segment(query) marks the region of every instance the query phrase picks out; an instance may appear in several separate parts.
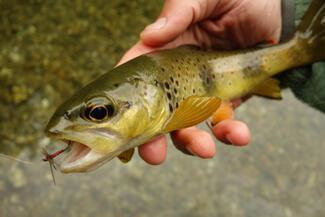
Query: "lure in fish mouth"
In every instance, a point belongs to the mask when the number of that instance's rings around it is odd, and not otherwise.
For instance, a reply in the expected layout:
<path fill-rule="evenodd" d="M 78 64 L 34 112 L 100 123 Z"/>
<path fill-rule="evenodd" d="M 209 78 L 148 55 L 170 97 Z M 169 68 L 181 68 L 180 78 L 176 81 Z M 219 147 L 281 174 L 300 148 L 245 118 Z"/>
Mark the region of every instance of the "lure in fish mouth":
<path fill-rule="evenodd" d="M 64 155 L 59 164 L 59 168 L 61 172 L 65 173 L 76 172 L 87 172 L 92 170 L 98 167 L 106 161 L 114 157 L 111 153 L 107 154 L 103 152 L 96 150 L 87 145 L 77 141 L 69 140 L 65 139 L 60 141 L 67 144 L 66 148 L 60 150 L 46 156 L 43 160 L 46 161 L 53 159 L 53 160 L 60 155 Z M 55 138 L 57 136 L 49 136 Z M 68 137 L 63 137 L 66 138 Z"/>
<path fill-rule="evenodd" d="M 270 47 L 233 51 L 204 51 L 191 47 L 181 47 L 174 49 L 155 52 L 138 57 L 111 70 L 80 90 L 74 95 L 66 100 L 56 111 L 50 120 L 45 131 L 50 138 L 57 139 L 65 142 L 72 147 L 63 152 L 67 153 L 60 166 L 62 173 L 91 171 L 114 157 L 118 157 L 123 163 L 131 159 L 135 147 L 140 145 L 157 135 L 196 125 L 212 116 L 212 121 L 227 119 L 226 112 L 226 102 L 249 94 L 262 96 L 275 99 L 281 99 L 279 82 L 271 77 L 283 71 L 325 59 L 325 2 L 321 0 L 313 0 L 294 36 L 289 42 Z M 49 154 L 50 159 L 54 158 L 57 154 Z"/>
<path fill-rule="evenodd" d="M 98 152 L 81 143 L 72 141 L 68 141 L 68 143 L 67 148 L 62 149 L 44 157 L 44 161 L 56 160 L 55 159 L 55 158 L 64 153 L 66 153 L 63 159 L 60 163 L 60 168 L 59 166 L 60 171 L 64 173 L 75 172 L 85 172 L 90 171 L 95 168 L 99 166 L 101 162 L 108 160 L 106 155 Z"/>

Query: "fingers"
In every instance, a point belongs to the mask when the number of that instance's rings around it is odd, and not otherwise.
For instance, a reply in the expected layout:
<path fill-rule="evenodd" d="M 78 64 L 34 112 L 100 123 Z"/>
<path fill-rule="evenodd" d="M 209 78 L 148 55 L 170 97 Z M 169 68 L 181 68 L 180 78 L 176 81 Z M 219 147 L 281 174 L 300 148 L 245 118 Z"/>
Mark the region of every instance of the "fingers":
<path fill-rule="evenodd" d="M 145 45 L 152 46 L 161 46 L 173 40 L 186 30 L 195 19 L 200 12 L 198 3 L 195 1 L 166 0 L 161 14 L 159 18 L 153 23 L 147 26 L 141 34 L 140 36 L 142 41 Z"/>
<path fill-rule="evenodd" d="M 219 123 L 211 129 L 216 138 L 223 142 L 227 144 L 231 144 L 237 146 L 244 146 L 249 144 L 251 136 L 248 128 L 247 125 L 239 121 L 233 120 L 226 120 Z"/>
<path fill-rule="evenodd" d="M 191 23 L 197 21 L 201 12 L 200 7 L 195 0 L 190 2 L 185 1 L 171 0 L 166 0 L 164 7 L 160 16 L 155 22 L 147 26 L 144 30 L 140 35 L 141 41 L 136 44 L 124 54 L 124 55 L 117 65 L 122 64 L 134 58 L 143 54 L 156 50 L 158 46 L 160 48 L 158 49 L 175 47 L 185 43 L 191 44 L 195 44 L 193 39 L 190 37 L 185 37 L 180 40 L 172 41 L 178 37 L 187 30 Z"/>
<path fill-rule="evenodd" d="M 179 130 L 171 133 L 172 140 L 176 147 L 184 153 L 193 155 L 197 156 L 201 158 L 210 158 L 214 156 L 216 152 L 215 144 L 210 134 L 195 127 L 191 127 L 185 129 Z M 226 120 L 221 122 L 212 128 L 212 132 L 218 139 L 224 143 L 233 145 L 238 146 L 244 146 L 249 144 L 250 140 L 250 132 L 248 128 L 244 123 L 234 120 Z M 167 147 L 167 140 L 165 136 L 159 136 L 148 142 L 140 146 L 138 150 L 141 158 L 146 162 L 153 165 L 157 165 L 163 163 L 166 157 Z"/>
<path fill-rule="evenodd" d="M 272 1 L 263 0 L 259 1 L 243 1 L 239 4 L 235 1 L 223 1 L 225 7 L 217 7 L 213 15 L 218 14 L 218 11 L 223 10 L 224 12 L 223 16 L 212 17 L 201 22 L 200 25 L 202 28 L 216 39 L 212 45 L 213 47 L 227 49 L 242 48 L 271 42 L 274 43 L 278 42 L 281 32 L 281 1 Z"/>
<path fill-rule="evenodd" d="M 166 157 L 167 147 L 167 140 L 165 136 L 158 136 L 152 140 L 142 145 L 138 148 L 138 151 L 141 158 L 146 162 L 153 165 L 157 165 L 163 163 Z"/>
<path fill-rule="evenodd" d="M 173 142 L 178 149 L 184 153 L 194 155 L 203 158 L 210 158 L 214 156 L 216 152 L 215 144 L 210 134 L 204 131 L 200 130 L 195 127 L 192 127 L 180 130 L 171 133 Z M 167 145 L 167 140 L 165 136 L 159 136 L 148 142 L 140 146 L 138 150 L 141 158 L 146 162 L 153 165 L 157 165 L 163 163 L 166 157 Z"/>
<path fill-rule="evenodd" d="M 214 156 L 216 152 L 215 144 L 211 136 L 206 132 L 194 127 L 184 129 L 180 130 L 171 133 L 173 142 L 176 147 L 181 151 L 186 154 L 191 154 L 203 158 L 210 158 Z M 226 120 L 221 122 L 212 128 L 213 133 L 217 139 L 226 144 L 231 144 L 235 146 L 244 146 L 249 144 L 250 140 L 250 132 L 248 128 L 244 123 L 234 120 Z"/>
<path fill-rule="evenodd" d="M 122 64 L 130 60 L 143 54 L 148 53 L 154 50 L 153 48 L 145 45 L 141 42 L 139 42 L 137 43 L 125 53 L 117 65 L 117 66 Z"/>
<path fill-rule="evenodd" d="M 189 153 L 196 156 L 203 158 L 210 158 L 214 156 L 216 152 L 216 149 L 215 144 L 210 134 L 195 127 L 192 127 L 180 130 L 171 133 L 172 138 L 173 142 L 177 148 L 183 152 L 188 154 Z"/>

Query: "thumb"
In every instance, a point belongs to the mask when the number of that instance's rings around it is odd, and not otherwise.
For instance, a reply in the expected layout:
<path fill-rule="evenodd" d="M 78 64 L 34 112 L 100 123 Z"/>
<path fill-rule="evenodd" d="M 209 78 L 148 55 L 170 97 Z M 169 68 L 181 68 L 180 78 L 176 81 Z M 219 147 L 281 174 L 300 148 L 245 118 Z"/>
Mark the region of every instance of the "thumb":
<path fill-rule="evenodd" d="M 191 23 L 196 21 L 194 18 L 199 11 L 199 5 L 196 5 L 195 1 L 171 0 L 166 0 L 161 13 L 158 19 L 153 23 L 147 26 L 140 35 L 142 43 L 149 46 L 161 46 L 167 43 L 172 41 L 176 38 L 188 28 L 191 24 Z"/>

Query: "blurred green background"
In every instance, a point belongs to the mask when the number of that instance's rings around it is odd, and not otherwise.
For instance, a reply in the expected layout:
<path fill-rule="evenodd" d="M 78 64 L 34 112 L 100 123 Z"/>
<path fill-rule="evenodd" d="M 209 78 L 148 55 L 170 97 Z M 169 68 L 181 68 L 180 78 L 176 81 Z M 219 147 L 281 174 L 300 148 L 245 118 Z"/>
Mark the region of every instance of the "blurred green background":
<path fill-rule="evenodd" d="M 151 216 L 271 216 L 325 216 L 325 165 L 324 161 L 325 143 L 325 116 L 296 100 L 289 91 L 284 91 L 284 101 L 278 102 L 255 98 L 240 107 L 237 112 L 237 117 L 248 123 L 252 130 L 253 140 L 249 147 L 239 148 L 218 144 L 218 156 L 209 160 L 203 160 L 181 154 L 170 143 L 166 163 L 160 166 L 148 166 L 136 156 L 128 165 L 121 164 L 118 160 L 113 160 L 94 172 L 83 174 L 62 175 L 56 172 L 57 186 L 53 186 L 48 164 L 42 162 L 40 145 L 50 143 L 48 139 L 44 138 L 43 129 L 47 121 L 58 104 L 80 87 L 112 68 L 127 49 L 138 40 L 138 33 L 158 15 L 163 1 L 135 0 L 130 1 L 116 0 L 72 1 L 56 0 L 42 1 L 0 0 L 0 152 L 32 162 L 31 164 L 23 164 L 0 155 L 0 216 Z"/>

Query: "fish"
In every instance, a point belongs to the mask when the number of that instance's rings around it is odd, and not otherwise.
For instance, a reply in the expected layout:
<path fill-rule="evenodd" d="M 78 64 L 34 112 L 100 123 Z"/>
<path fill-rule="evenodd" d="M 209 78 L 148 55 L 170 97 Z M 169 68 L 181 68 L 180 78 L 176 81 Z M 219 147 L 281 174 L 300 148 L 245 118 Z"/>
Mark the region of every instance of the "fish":
<path fill-rule="evenodd" d="M 128 162 L 132 158 L 135 148 L 154 137 L 180 129 L 196 125 L 208 119 L 215 124 L 231 115 L 229 111 L 230 101 L 250 94 L 262 96 L 274 99 L 281 99 L 281 92 L 278 81 L 273 76 L 290 69 L 320 61 L 325 59 L 325 0 L 313 0 L 309 7 L 292 38 L 286 42 L 277 45 L 261 48 L 254 48 L 226 51 L 205 50 L 192 46 L 182 46 L 177 48 L 157 51 L 140 56 L 107 72 L 78 91 L 59 106 L 50 120 L 45 130 L 46 135 L 52 139 L 61 140 L 71 145 L 59 167 L 61 173 L 86 172 L 92 171 L 117 156 L 123 162 Z"/>

